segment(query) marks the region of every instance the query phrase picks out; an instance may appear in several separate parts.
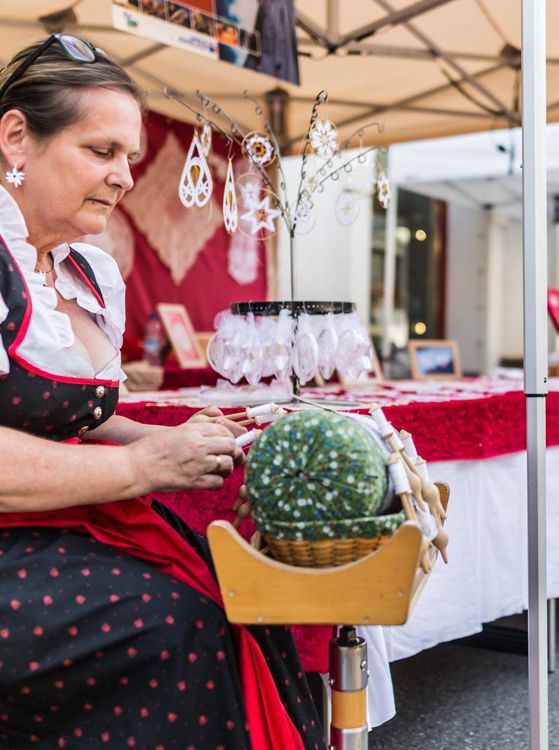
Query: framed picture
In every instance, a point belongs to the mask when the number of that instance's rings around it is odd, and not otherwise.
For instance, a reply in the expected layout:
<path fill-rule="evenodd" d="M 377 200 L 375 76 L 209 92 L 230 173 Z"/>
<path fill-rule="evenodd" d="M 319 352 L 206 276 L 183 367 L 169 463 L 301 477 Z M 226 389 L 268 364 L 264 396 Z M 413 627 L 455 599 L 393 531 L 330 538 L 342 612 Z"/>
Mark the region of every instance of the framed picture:
<path fill-rule="evenodd" d="M 196 333 L 191 323 L 187 312 L 184 306 L 180 304 L 170 304 L 162 303 L 157 305 L 157 311 L 168 339 L 175 353 L 180 366 L 184 368 L 204 367 L 206 362 L 199 345 Z"/>
<path fill-rule="evenodd" d="M 458 349 L 456 341 L 450 340 L 429 340 L 413 339 L 408 342 L 408 352 L 411 374 L 413 379 L 430 379 L 457 379 L 462 376 Z"/>

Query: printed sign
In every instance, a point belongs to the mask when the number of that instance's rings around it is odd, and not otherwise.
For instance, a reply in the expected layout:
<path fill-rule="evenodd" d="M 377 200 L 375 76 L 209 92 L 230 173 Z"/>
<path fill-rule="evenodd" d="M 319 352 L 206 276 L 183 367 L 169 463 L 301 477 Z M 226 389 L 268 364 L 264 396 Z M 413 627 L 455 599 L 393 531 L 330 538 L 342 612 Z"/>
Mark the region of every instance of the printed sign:
<path fill-rule="evenodd" d="M 113 24 L 115 28 L 171 46 L 176 47 L 213 59 L 225 61 L 295 83 L 299 83 L 293 0 L 166 0 L 113 0 Z"/>

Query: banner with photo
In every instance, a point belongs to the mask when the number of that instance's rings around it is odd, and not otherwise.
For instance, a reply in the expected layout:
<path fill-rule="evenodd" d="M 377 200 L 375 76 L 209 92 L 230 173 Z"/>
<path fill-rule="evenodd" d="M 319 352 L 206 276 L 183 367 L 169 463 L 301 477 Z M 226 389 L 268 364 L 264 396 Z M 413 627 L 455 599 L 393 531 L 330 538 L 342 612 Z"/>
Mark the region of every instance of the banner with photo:
<path fill-rule="evenodd" d="M 297 84 L 299 79 L 293 0 L 113 0 L 113 24 L 115 28 L 217 60 L 222 60 Z"/>

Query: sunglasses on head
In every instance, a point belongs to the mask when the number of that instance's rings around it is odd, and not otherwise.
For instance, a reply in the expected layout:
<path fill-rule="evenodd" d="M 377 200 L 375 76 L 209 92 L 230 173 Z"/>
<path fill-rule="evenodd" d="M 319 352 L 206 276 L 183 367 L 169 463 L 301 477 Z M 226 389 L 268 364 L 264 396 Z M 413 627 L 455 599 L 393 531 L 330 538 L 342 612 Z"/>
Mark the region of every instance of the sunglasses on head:
<path fill-rule="evenodd" d="M 14 70 L 0 88 L 0 100 L 7 89 L 17 80 L 22 77 L 25 72 L 52 44 L 58 43 L 69 59 L 79 62 L 86 63 L 94 63 L 98 58 L 98 52 L 94 46 L 74 35 L 62 33 L 53 33 L 31 54 Z"/>

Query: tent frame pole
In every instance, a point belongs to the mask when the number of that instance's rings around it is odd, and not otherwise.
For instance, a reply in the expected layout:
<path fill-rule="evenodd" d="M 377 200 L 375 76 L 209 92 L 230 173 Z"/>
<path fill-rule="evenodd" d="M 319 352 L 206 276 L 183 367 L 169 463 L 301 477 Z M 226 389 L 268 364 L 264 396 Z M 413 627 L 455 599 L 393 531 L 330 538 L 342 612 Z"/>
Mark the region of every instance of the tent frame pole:
<path fill-rule="evenodd" d="M 524 382 L 526 401 L 527 431 L 528 564 L 528 633 L 530 750 L 548 750 L 548 696 L 547 667 L 546 516 L 545 473 L 547 369 L 547 195 L 546 170 L 546 0 L 522 0 L 522 136 L 523 158 L 523 252 L 524 274 Z"/>

